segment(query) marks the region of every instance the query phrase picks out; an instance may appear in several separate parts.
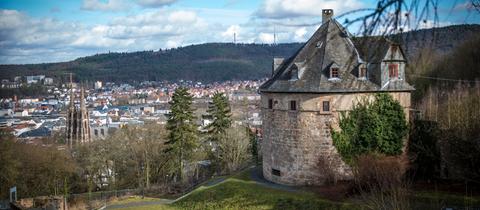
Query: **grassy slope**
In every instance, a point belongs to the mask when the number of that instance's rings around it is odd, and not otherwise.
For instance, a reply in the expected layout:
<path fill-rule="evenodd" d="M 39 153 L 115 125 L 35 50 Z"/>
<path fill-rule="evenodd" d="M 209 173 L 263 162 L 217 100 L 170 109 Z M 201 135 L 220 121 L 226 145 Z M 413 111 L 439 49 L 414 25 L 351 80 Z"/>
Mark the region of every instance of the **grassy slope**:
<path fill-rule="evenodd" d="M 184 198 L 170 205 L 151 205 L 131 207 L 126 209 L 153 210 L 158 209 L 162 210 L 181 209 L 362 209 L 362 205 L 347 203 L 349 202 L 340 203 L 322 199 L 313 193 L 305 192 L 293 192 L 282 190 L 273 189 L 256 183 L 249 178 L 249 169 L 228 179 L 221 183 L 211 186 L 201 186 Z M 467 206 L 480 206 L 480 197 L 469 197 L 450 195 L 449 193 L 419 192 L 412 193 L 412 207 L 416 209 L 440 209 L 446 206 L 454 206 L 458 207 Z M 145 201 L 138 198 L 132 198 L 130 199 L 115 202 L 111 204 L 125 204 Z M 151 201 L 157 201 L 161 199 L 148 200 Z"/>
<path fill-rule="evenodd" d="M 291 192 L 269 188 L 261 185 L 249 180 L 248 175 L 245 174 L 249 171 L 230 178 L 219 184 L 212 186 L 201 186 L 186 197 L 170 205 L 152 205 L 140 207 L 125 208 L 128 209 L 206 209 L 355 209 L 355 206 L 348 204 L 337 203 L 321 199 L 313 193 L 303 192 Z"/>

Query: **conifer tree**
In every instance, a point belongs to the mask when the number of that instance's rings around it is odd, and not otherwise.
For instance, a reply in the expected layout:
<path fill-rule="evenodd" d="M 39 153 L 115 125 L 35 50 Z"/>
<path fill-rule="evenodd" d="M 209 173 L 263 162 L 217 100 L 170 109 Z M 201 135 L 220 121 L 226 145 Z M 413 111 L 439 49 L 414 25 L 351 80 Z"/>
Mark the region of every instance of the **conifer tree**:
<path fill-rule="evenodd" d="M 228 98 L 222 93 L 217 92 L 213 96 L 212 101 L 209 105 L 206 118 L 213 120 L 213 122 L 207 126 L 208 132 L 211 136 L 211 140 L 216 141 L 224 134 L 229 127 L 231 127 L 232 122 L 231 117 L 231 110 L 229 105 Z"/>
<path fill-rule="evenodd" d="M 184 88 L 179 88 L 174 92 L 171 103 L 169 101 L 171 112 L 168 116 L 167 125 L 166 127 L 169 132 L 166 144 L 167 149 L 165 151 L 171 159 L 170 164 L 175 171 L 175 175 L 180 178 L 181 182 L 185 180 L 183 171 L 186 163 L 192 161 L 194 151 L 198 145 L 198 139 L 197 130 L 195 122 L 194 110 L 192 106 L 193 99 L 192 95 L 188 93 L 188 89 Z"/>

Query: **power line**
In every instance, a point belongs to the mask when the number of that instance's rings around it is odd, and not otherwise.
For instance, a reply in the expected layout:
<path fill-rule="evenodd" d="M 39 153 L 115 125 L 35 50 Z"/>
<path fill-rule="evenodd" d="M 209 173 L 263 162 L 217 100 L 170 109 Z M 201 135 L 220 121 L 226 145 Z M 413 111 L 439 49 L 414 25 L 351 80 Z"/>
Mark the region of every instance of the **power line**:
<path fill-rule="evenodd" d="M 419 75 L 413 74 L 408 74 L 414 77 L 421 78 L 437 80 L 443 81 L 460 82 L 480 82 L 479 80 L 463 80 L 453 79 L 445 78 L 435 77 L 431 77 Z"/>

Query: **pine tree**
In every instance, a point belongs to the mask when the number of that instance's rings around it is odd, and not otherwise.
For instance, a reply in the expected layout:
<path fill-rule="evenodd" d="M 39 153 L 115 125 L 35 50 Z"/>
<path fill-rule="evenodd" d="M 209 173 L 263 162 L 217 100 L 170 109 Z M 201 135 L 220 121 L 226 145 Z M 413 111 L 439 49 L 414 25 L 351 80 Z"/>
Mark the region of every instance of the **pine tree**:
<path fill-rule="evenodd" d="M 185 180 L 183 171 L 187 162 L 192 161 L 194 152 L 198 145 L 198 139 L 197 130 L 195 122 L 194 110 L 192 107 L 193 98 L 186 88 L 179 88 L 174 92 L 170 106 L 171 112 L 168 116 L 167 125 L 166 127 L 169 132 L 166 144 L 167 149 L 165 151 L 171 159 L 171 165 L 174 170 L 176 170 L 175 175 L 179 177 L 181 181 Z"/>
<path fill-rule="evenodd" d="M 207 112 L 206 118 L 213 120 L 213 122 L 207 126 L 208 133 L 210 134 L 212 141 L 218 141 L 218 138 L 220 138 L 232 124 L 231 115 L 231 110 L 229 105 L 228 98 L 222 93 L 217 92 L 213 96 L 212 101 L 209 105 Z"/>

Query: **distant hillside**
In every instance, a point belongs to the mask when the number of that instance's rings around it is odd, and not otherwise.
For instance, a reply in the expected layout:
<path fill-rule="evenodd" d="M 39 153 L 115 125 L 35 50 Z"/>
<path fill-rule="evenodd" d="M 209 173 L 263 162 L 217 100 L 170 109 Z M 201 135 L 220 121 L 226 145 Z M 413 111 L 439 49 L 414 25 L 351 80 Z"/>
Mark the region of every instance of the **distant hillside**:
<path fill-rule="evenodd" d="M 118 82 L 150 80 L 177 80 L 182 79 L 207 82 L 241 79 L 257 79 L 271 75 L 272 56 L 288 57 L 301 47 L 302 43 L 295 43 L 272 45 L 256 44 L 209 43 L 205 44 L 188 46 L 169 50 L 155 51 L 147 51 L 127 53 L 115 53 L 101 54 L 80 58 L 69 62 L 42 64 L 16 65 L 0 65 L 1 79 L 11 79 L 17 75 L 24 75 L 43 74 L 60 79 L 66 79 L 65 73 L 74 72 L 76 80 L 91 81 L 97 80 Z M 402 34 L 402 39 L 408 44 L 404 45 L 408 57 L 414 57 L 419 50 L 426 46 L 432 47 L 441 54 L 447 53 L 457 46 L 476 34 L 480 34 L 480 25 L 458 25 L 441 28 L 421 30 Z"/>
<path fill-rule="evenodd" d="M 480 25 L 477 24 L 473 25 L 458 25 L 450 26 L 434 29 L 424 29 L 410 32 L 402 34 L 401 37 L 403 48 L 406 52 L 409 59 L 413 59 L 421 49 L 425 48 L 429 48 L 433 50 L 436 54 L 441 55 L 447 54 L 451 52 L 455 48 L 459 46 L 463 43 L 476 37 L 480 36 Z M 397 41 L 399 40 L 397 35 Z"/>
<path fill-rule="evenodd" d="M 300 43 L 280 44 L 275 46 L 260 44 L 207 43 L 209 44 L 193 45 L 169 50 L 155 51 L 147 51 L 127 53 L 115 53 L 101 54 L 80 58 L 70 62 L 26 65 L 1 65 L 2 78 L 10 78 L 19 74 L 25 75 L 38 74 L 55 75 L 59 78 L 66 77 L 61 75 L 67 72 L 74 72 L 77 80 L 127 81 L 158 80 L 174 80 L 183 79 L 208 82 L 235 79 L 254 79 L 267 76 L 271 70 L 271 62 L 273 55 L 280 56 L 288 56 L 294 53 L 301 45 Z"/>

